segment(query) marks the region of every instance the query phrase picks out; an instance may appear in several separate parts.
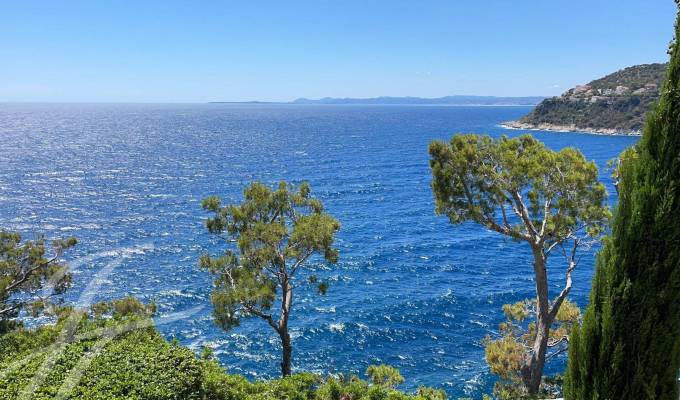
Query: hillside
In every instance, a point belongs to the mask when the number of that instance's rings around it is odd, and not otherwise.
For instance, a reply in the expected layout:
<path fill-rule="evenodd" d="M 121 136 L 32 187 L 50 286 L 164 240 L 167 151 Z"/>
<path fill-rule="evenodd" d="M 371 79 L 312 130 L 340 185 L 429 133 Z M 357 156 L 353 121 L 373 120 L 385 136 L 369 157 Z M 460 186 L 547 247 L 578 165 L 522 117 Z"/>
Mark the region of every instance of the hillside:
<path fill-rule="evenodd" d="M 645 115 L 659 98 L 659 94 L 668 64 L 645 64 L 626 68 L 584 85 L 576 86 L 560 96 L 546 99 L 536 106 L 534 110 L 517 121 L 512 121 L 504 124 L 508 127 L 522 129 L 562 130 L 614 134 L 639 134 L 644 124 Z"/>

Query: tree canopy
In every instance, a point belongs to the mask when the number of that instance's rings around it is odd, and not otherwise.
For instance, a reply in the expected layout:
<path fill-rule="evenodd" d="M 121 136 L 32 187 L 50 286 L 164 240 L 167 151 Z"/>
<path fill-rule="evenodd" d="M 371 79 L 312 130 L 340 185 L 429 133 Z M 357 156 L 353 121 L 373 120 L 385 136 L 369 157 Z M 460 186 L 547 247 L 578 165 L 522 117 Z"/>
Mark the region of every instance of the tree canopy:
<path fill-rule="evenodd" d="M 578 150 L 568 147 L 556 152 L 549 149 L 529 134 L 514 138 L 502 137 L 496 141 L 486 135 L 454 135 L 449 145 L 443 142 L 433 142 L 430 147 L 432 174 L 437 213 L 448 216 L 452 224 L 471 220 L 517 240 L 534 241 L 538 239 L 548 248 L 561 244 L 568 240 L 576 240 L 599 234 L 606 223 L 609 211 L 605 203 L 606 189 L 598 180 L 597 166 L 592 162 L 588 162 Z"/>

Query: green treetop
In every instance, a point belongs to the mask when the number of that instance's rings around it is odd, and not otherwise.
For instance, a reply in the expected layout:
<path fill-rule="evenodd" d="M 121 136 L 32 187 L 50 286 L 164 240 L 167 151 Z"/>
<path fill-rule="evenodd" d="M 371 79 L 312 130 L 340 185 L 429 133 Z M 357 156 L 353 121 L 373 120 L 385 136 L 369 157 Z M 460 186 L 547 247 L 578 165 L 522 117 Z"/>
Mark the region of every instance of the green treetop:
<path fill-rule="evenodd" d="M 293 306 L 293 295 L 295 290 L 308 284 L 315 284 L 320 294 L 324 294 L 327 289 L 326 283 L 319 283 L 313 274 L 305 281 L 299 279 L 299 274 L 311 256 L 317 254 L 323 256 L 327 262 L 334 263 L 338 261 L 338 251 L 333 246 L 335 235 L 340 227 L 339 222 L 323 210 L 323 203 L 311 196 L 309 184 L 303 184 L 295 191 L 283 181 L 275 191 L 260 183 L 254 183 L 244 189 L 244 203 L 222 206 L 218 197 L 208 197 L 203 202 L 203 207 L 215 215 L 207 221 L 207 227 L 211 233 L 223 236 L 228 244 L 235 238 L 236 246 L 230 246 L 221 256 L 213 258 L 206 255 L 200 258 L 200 265 L 215 276 L 212 299 L 216 321 L 225 331 L 239 325 L 240 318 L 257 317 L 265 321 L 280 337 L 283 351 L 281 367 L 282 375 L 286 376 L 291 374 L 292 346 L 288 325 Z M 280 303 L 279 314 L 275 315 L 272 309 L 276 303 Z"/>
<path fill-rule="evenodd" d="M 391 366 L 384 364 L 379 365 L 371 365 L 366 369 L 366 374 L 374 385 L 376 385 L 392 389 L 405 381 L 403 377 L 397 369 Z"/>

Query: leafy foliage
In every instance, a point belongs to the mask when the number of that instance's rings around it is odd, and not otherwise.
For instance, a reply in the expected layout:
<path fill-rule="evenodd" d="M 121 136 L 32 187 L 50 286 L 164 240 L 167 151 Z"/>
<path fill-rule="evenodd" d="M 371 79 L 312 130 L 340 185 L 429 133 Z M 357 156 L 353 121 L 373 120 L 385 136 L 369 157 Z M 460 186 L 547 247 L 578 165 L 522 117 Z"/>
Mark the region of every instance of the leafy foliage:
<path fill-rule="evenodd" d="M 409 395 L 384 385 L 369 383 L 354 375 L 345 375 L 331 376 L 324 378 L 306 373 L 293 375 L 280 379 L 250 383 L 240 376 L 226 374 L 215 362 L 209 362 L 205 367 L 206 375 L 204 382 L 205 394 L 208 399 L 221 400 L 236 400 L 247 399 L 270 400 L 288 399 L 303 400 L 447 400 L 444 390 L 425 387 L 419 388 L 415 395 Z"/>
<path fill-rule="evenodd" d="M 444 390 L 428 387 L 419 387 L 416 393 L 416 395 L 424 399 L 431 400 L 447 400 L 447 396 Z"/>
<path fill-rule="evenodd" d="M 136 303 L 134 312 L 124 306 L 125 314 L 115 311 L 92 319 L 86 312 L 74 310 L 62 314 L 57 324 L 41 327 L 35 330 L 20 329 L 0 337 L 0 398 L 7 399 L 31 398 L 36 400 L 61 398 L 66 399 L 200 399 L 202 380 L 201 365 L 190 350 L 166 342 L 152 326 L 152 322 L 148 321 L 148 309 L 136 300 L 124 299 L 111 305 L 110 310 L 115 310 L 119 304 L 130 305 Z"/>
<path fill-rule="evenodd" d="M 371 380 L 374 385 L 378 385 L 387 388 L 394 388 L 405 381 L 397 369 L 388 365 L 383 364 L 381 365 L 372 365 L 367 368 L 366 374 Z"/>
<path fill-rule="evenodd" d="M 110 316 L 116 319 L 121 319 L 130 316 L 152 317 L 156 312 L 156 305 L 153 303 L 143 303 L 133 296 L 128 296 L 123 298 L 114 300 L 108 302 L 104 301 L 93 304 L 90 308 L 95 318 Z"/>
<path fill-rule="evenodd" d="M 527 322 L 527 318 L 535 313 L 536 300 L 525 300 L 512 304 L 504 304 L 503 309 L 506 320 L 499 325 L 499 338 L 493 338 L 489 335 L 485 340 L 485 357 L 492 373 L 501 377 L 494 387 L 494 393 L 498 399 L 515 399 L 524 398 L 526 394 L 522 387 L 522 368 L 526 359 L 530 356 L 531 344 L 536 340 L 536 326 L 534 322 Z M 578 306 L 566 299 L 558 312 L 549 336 L 548 347 L 552 352 L 545 357 L 547 361 L 566 351 L 569 338 L 574 325 L 579 322 L 581 315 Z M 543 385 L 543 392 L 541 397 L 546 398 L 553 395 L 554 390 L 550 390 L 549 385 Z"/>
<path fill-rule="evenodd" d="M 286 400 L 447 400 L 444 391 L 421 387 L 415 395 L 409 395 L 395 390 L 387 385 L 369 383 L 355 376 L 323 378 L 309 373 L 298 374 L 275 380 L 250 382 L 242 376 L 229 374 L 207 353 L 201 360 L 188 349 L 165 341 L 151 325 L 143 324 L 148 318 L 147 309 L 124 315 L 114 313 L 112 304 L 106 315 L 96 316 L 98 310 L 87 313 L 81 311 L 63 316 L 56 325 L 43 326 L 34 330 L 19 329 L 0 338 L 0 398 L 10 400 L 20 399 L 23 394 L 34 400 L 56 399 L 107 400 Z M 56 346 L 71 320 L 78 322 L 73 338 L 62 346 Z M 98 333 L 120 328 L 121 333 L 103 341 Z M 397 370 L 382 365 L 378 370 L 399 374 Z M 50 369 L 40 370 L 51 357 Z M 130 299 L 124 299 L 128 305 L 137 301 Z M 138 302 L 136 306 L 145 306 Z"/>
<path fill-rule="evenodd" d="M 598 254 L 589 305 L 585 313 L 582 327 L 574 331 L 565 383 L 565 394 L 571 399 L 677 399 L 676 373 L 680 367 L 680 245 L 680 108 L 680 48 L 677 43 L 680 29 L 676 21 L 676 38 L 671 47 L 671 61 L 658 108 L 649 114 L 642 139 L 636 148 L 625 153 L 617 170 L 618 178 L 619 203 L 613 222 L 612 233 Z"/>
<path fill-rule="evenodd" d="M 452 224 L 471 220 L 518 240 L 530 240 L 532 235 L 540 235 L 546 248 L 573 238 L 580 232 L 592 236 L 598 235 L 605 226 L 609 213 L 608 208 L 603 204 L 607 194 L 604 187 L 597 179 L 597 168 L 593 162 L 588 162 L 579 151 L 573 148 L 565 148 L 557 152 L 548 149 L 540 142 L 528 135 L 512 139 L 505 137 L 495 141 L 488 136 L 474 135 L 455 135 L 449 144 L 436 141 L 430 145 L 431 164 L 437 213 L 448 216 Z M 514 221 L 510 218 L 513 214 L 520 219 Z M 525 204 L 524 210 L 520 203 Z"/>
<path fill-rule="evenodd" d="M 31 312 L 38 313 L 42 311 L 50 304 L 49 300 L 51 296 L 63 293 L 71 285 L 71 276 L 66 266 L 58 263 L 58 259 L 64 250 L 76 244 L 76 239 L 55 240 L 52 244 L 53 253 L 50 257 L 46 255 L 45 240 L 41 238 L 34 241 L 23 241 L 19 233 L 0 230 L 0 335 L 18 326 L 16 318 L 22 310 L 29 308 Z"/>

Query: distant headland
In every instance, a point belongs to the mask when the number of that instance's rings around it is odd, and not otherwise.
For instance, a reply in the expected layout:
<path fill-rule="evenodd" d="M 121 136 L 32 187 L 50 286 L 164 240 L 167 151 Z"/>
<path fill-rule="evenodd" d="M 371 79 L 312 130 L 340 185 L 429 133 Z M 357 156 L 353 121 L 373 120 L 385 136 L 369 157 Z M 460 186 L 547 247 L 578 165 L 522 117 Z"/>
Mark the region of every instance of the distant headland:
<path fill-rule="evenodd" d="M 502 125 L 507 128 L 516 129 L 589 132 L 597 134 L 640 135 L 646 114 L 659 99 L 660 91 L 668 64 L 644 64 L 626 68 L 584 85 L 579 85 L 569 90 L 560 96 L 545 99 L 530 113 L 516 121 L 510 121 Z"/>

